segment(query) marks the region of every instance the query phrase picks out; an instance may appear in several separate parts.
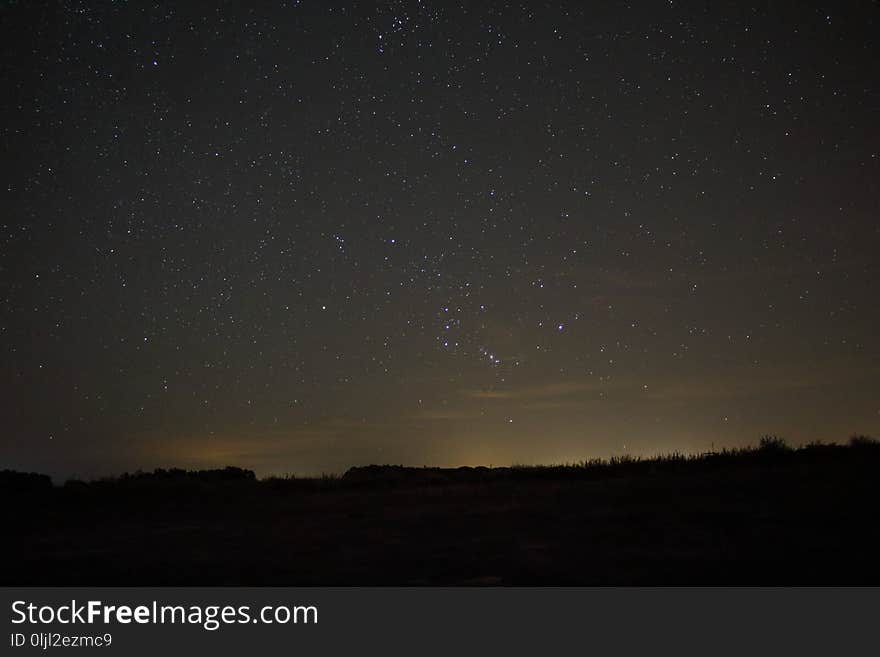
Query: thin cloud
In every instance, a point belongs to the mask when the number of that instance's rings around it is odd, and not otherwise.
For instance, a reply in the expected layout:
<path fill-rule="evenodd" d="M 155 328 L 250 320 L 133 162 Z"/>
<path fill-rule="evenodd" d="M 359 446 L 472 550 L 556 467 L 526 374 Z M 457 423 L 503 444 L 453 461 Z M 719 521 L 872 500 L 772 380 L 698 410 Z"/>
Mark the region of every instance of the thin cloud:
<path fill-rule="evenodd" d="M 568 382 L 564 383 L 552 383 L 515 389 L 504 390 L 480 389 L 466 389 L 461 391 L 462 396 L 470 399 L 483 400 L 528 399 L 538 399 L 562 397 L 600 389 L 599 384 L 584 382 Z"/>
<path fill-rule="evenodd" d="M 471 420 L 478 419 L 484 416 L 482 412 L 476 411 L 445 409 L 425 409 L 410 416 L 411 419 L 422 420 L 453 421 Z"/>

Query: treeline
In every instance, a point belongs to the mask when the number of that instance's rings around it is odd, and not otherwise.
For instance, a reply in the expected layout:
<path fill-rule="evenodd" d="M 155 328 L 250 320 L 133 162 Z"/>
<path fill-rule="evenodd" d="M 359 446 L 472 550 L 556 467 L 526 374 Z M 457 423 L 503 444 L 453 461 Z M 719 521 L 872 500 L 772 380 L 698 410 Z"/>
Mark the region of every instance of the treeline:
<path fill-rule="evenodd" d="M 31 472 L 29 473 L 16 471 L 8 469 L 5 469 L 0 472 L 0 491 L 4 492 L 21 491 L 34 491 L 47 490 L 52 488 L 52 480 L 48 475 Z"/>
<path fill-rule="evenodd" d="M 707 471 L 735 467 L 772 467 L 790 464 L 819 464 L 831 461 L 868 458 L 864 463 L 874 463 L 880 456 L 880 441 L 867 436 L 856 435 L 846 444 L 816 442 L 794 448 L 777 436 L 764 436 L 757 447 L 726 449 L 698 454 L 672 453 L 653 457 L 621 456 L 604 459 L 592 459 L 563 465 L 517 465 L 506 467 L 475 467 L 465 466 L 456 468 L 414 467 L 399 465 L 373 465 L 353 467 L 341 476 L 325 475 L 316 478 L 274 477 L 258 480 L 252 470 L 230 466 L 220 469 L 188 470 L 177 468 L 133 472 L 89 482 L 73 479 L 64 482 L 64 489 L 84 489 L 213 488 L 237 485 L 253 485 L 272 490 L 292 490 L 315 491 L 331 488 L 352 487 L 427 485 L 488 482 L 502 480 L 548 479 L 571 480 Z M 48 475 L 4 470 L 0 472 L 0 491 L 9 492 L 45 491 L 54 488 Z"/>
<path fill-rule="evenodd" d="M 92 486 L 105 486 L 132 487 L 201 484 L 225 484 L 256 481 L 255 473 L 251 470 L 230 466 L 219 469 L 188 470 L 179 468 L 158 468 L 152 471 L 137 471 L 133 473 L 124 473 L 117 477 L 107 477 L 91 482 L 86 482 L 76 479 L 65 481 L 65 488 Z"/>

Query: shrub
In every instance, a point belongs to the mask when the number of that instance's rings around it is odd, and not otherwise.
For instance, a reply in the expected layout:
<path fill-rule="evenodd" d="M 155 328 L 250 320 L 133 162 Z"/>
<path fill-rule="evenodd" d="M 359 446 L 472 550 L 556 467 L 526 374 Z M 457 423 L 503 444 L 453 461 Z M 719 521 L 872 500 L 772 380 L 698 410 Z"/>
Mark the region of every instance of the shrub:
<path fill-rule="evenodd" d="M 761 437 L 759 445 L 759 450 L 765 452 L 781 452 L 790 450 L 786 442 L 783 438 L 773 435 L 766 435 Z"/>

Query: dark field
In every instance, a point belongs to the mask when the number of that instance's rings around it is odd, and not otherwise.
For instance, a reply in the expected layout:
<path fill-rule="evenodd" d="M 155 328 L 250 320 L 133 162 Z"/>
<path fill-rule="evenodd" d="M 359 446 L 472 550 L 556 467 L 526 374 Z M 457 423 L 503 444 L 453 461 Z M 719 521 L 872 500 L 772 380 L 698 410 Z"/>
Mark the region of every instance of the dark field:
<path fill-rule="evenodd" d="M 0 581 L 4 585 L 681 585 L 880 584 L 880 477 L 880 443 L 856 438 L 850 446 L 816 445 L 794 450 L 775 440 L 764 440 L 761 448 L 684 458 L 603 462 L 561 467 L 422 469 L 376 466 L 353 469 L 341 478 L 255 480 L 247 470 L 195 472 L 169 471 L 120 477 L 116 480 L 51 487 L 46 479 L 3 472 L 5 556 Z"/>

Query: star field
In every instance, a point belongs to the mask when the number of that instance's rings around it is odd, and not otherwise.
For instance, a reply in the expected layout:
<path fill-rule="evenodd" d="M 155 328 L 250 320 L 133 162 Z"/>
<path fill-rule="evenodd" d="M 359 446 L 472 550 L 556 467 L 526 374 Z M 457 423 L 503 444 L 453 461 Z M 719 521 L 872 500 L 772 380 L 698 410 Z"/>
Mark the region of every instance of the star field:
<path fill-rule="evenodd" d="M 3 12 L 3 209 L 0 221 L 0 335 L 2 339 L 2 460 L 11 467 L 85 476 L 163 465 L 253 467 L 260 473 L 313 474 L 371 462 L 444 465 L 568 461 L 620 453 L 644 454 L 754 443 L 762 433 L 778 433 L 794 442 L 880 431 L 878 277 L 880 148 L 876 3 L 752 7 L 738 3 L 331 3 L 302 1 L 205 7 L 173 3 L 8 3 Z"/>

